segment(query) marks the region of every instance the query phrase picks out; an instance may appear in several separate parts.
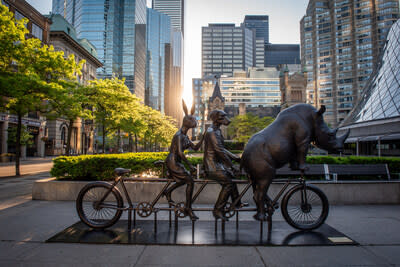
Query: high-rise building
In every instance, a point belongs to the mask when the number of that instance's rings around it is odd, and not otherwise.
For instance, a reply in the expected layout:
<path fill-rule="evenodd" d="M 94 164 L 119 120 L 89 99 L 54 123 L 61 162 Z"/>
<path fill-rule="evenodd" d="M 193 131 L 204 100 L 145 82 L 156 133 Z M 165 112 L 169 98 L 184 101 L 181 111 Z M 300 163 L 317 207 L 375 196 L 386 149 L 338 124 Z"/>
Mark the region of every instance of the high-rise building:
<path fill-rule="evenodd" d="M 152 0 L 152 8 L 160 12 L 169 16 L 171 20 L 172 36 L 170 47 L 170 54 L 167 55 L 172 61 L 170 68 L 169 75 L 170 80 L 165 89 L 165 113 L 170 116 L 174 117 L 180 125 L 183 116 L 181 104 L 183 77 L 183 63 L 184 59 L 183 55 L 184 21 L 184 0 Z"/>
<path fill-rule="evenodd" d="M 145 104 L 164 113 L 165 82 L 166 80 L 166 67 L 169 69 L 170 65 L 166 58 L 166 53 L 166 49 L 170 50 L 170 46 L 165 46 L 171 43 L 171 20 L 168 16 L 148 7 L 147 12 L 147 48 L 146 81 L 146 85 Z M 170 56 L 171 55 L 167 55 L 167 59 L 171 61 Z M 167 79 L 167 85 L 169 82 Z M 171 52 L 167 51 L 168 54 Z"/>
<path fill-rule="evenodd" d="M 268 44 L 269 42 L 269 19 L 268 15 L 246 15 L 244 21 L 242 25 L 247 28 L 256 30 L 255 31 L 256 37 L 256 39 L 260 39 L 260 38 L 264 40 L 264 44 Z"/>
<path fill-rule="evenodd" d="M 153 9 L 158 11 L 167 15 L 171 18 L 171 25 L 174 31 L 178 31 L 184 34 L 184 0 L 152 0 L 152 7 Z"/>
<path fill-rule="evenodd" d="M 209 24 L 208 27 L 202 27 L 202 77 L 217 75 L 225 75 L 232 76 L 234 71 L 241 70 L 245 70 L 249 67 L 252 67 L 254 63 L 254 31 L 243 26 L 237 27 L 233 24 Z"/>
<path fill-rule="evenodd" d="M 346 117 L 354 105 L 373 70 L 373 66 L 377 64 L 380 52 L 385 44 L 385 39 L 390 27 L 399 17 L 399 5 L 398 0 L 310 0 L 307 8 L 306 15 L 300 20 L 301 32 L 301 62 L 308 72 L 308 96 L 309 102 L 316 106 L 325 105 L 327 109 L 324 115 L 325 120 L 333 126 L 335 126 Z"/>
<path fill-rule="evenodd" d="M 144 65 L 143 57 L 139 62 L 135 62 L 135 55 L 139 56 L 141 53 L 135 53 L 135 49 L 144 49 L 134 45 L 144 44 L 145 37 L 142 28 L 139 35 L 136 31 L 136 25 L 146 24 L 146 0 L 132 0 L 128 1 L 118 0 L 105 1 L 101 0 L 53 0 L 53 13 L 63 15 L 70 24 L 75 27 L 78 38 L 86 38 L 96 47 L 99 60 L 103 63 L 103 67 L 98 69 L 97 73 L 99 78 L 102 78 L 115 76 L 126 79 L 126 84 L 132 92 L 136 93 L 139 97 L 143 98 L 145 89 L 138 86 L 144 86 L 143 77 L 143 72 L 136 87 L 135 80 L 135 68 L 140 68 L 145 69 L 145 65 L 139 66 L 140 61 Z M 135 38 L 141 38 L 144 40 L 139 41 Z"/>
<path fill-rule="evenodd" d="M 297 44 L 266 44 L 265 47 L 265 66 L 270 67 L 275 67 L 279 65 L 286 64 L 300 64 L 300 46 Z"/>

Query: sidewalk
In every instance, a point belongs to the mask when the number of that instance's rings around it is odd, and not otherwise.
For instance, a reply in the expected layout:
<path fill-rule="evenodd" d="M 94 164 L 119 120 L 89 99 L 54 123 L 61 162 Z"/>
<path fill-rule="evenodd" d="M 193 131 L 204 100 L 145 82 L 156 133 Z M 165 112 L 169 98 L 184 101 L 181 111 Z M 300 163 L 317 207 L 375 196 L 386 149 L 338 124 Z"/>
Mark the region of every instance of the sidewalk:
<path fill-rule="evenodd" d="M 52 166 L 53 166 L 53 162 L 52 161 L 54 157 L 48 157 L 42 158 L 36 157 L 32 157 L 24 160 L 21 160 L 20 165 L 20 170 L 21 176 L 28 175 L 37 174 L 42 173 L 49 172 Z M 5 163 L 0 163 L 0 179 L 5 178 L 15 177 L 15 162 L 9 162 Z"/>
<path fill-rule="evenodd" d="M 0 266 L 134 266 L 357 266 L 387 266 L 400 265 L 400 205 L 386 206 L 331 206 L 330 212 L 327 223 L 359 243 L 359 246 L 353 246 L 261 247 L 178 246 L 108 245 L 101 244 L 91 245 L 85 244 L 45 243 L 46 240 L 79 220 L 75 208 L 75 203 L 70 201 L 29 201 L 16 206 L 0 210 Z M 199 214 L 201 220 L 209 220 L 211 215 L 206 211 Z M 283 220 L 278 210 L 274 216 L 274 221 Z M 241 216 L 241 220 L 250 220 L 252 213 Z M 160 219 L 167 216 L 160 214 Z"/>

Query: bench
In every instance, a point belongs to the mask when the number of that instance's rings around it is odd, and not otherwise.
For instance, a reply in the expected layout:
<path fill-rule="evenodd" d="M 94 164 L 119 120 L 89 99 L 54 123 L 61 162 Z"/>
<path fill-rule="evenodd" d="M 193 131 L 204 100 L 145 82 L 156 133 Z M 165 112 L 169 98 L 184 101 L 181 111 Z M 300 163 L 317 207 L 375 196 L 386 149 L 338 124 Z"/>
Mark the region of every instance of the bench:
<path fill-rule="evenodd" d="M 353 175 L 368 176 L 386 176 L 389 181 L 391 179 L 389 169 L 387 165 L 387 164 L 346 164 L 341 165 L 339 164 L 330 164 L 328 165 L 329 169 L 329 175 L 332 175 L 334 180 L 337 179 L 337 176 L 349 176 Z"/>
<path fill-rule="evenodd" d="M 304 175 L 316 175 L 325 176 L 325 180 L 331 180 L 331 177 L 335 182 L 339 176 L 358 176 L 356 175 L 365 176 L 386 176 L 389 181 L 390 179 L 390 173 L 387 164 L 324 164 L 307 164 L 308 171 L 307 169 Z M 287 175 L 294 176 L 300 176 L 300 170 L 292 171 L 287 164 L 285 166 L 277 170 L 277 175 L 283 176 Z"/>

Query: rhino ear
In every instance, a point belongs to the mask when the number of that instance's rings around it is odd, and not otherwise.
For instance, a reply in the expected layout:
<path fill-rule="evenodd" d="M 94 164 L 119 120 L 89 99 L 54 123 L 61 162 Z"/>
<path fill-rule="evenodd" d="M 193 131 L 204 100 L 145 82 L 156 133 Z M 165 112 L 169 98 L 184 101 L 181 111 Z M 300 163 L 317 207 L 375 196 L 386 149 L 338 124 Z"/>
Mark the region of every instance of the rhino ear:
<path fill-rule="evenodd" d="M 182 101 L 183 110 L 185 114 L 185 116 L 188 115 L 188 110 L 185 102 L 183 98 Z"/>
<path fill-rule="evenodd" d="M 317 111 L 318 115 L 322 115 L 326 110 L 326 107 L 323 105 L 321 105 L 320 109 Z"/>

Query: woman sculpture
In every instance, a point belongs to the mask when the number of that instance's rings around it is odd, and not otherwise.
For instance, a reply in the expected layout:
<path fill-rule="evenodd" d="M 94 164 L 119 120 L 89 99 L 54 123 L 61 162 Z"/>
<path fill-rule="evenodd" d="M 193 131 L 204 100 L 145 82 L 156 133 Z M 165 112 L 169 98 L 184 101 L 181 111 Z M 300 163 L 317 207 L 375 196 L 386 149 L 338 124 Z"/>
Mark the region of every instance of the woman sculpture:
<path fill-rule="evenodd" d="M 188 161 L 184 154 L 184 150 L 190 148 L 197 150 L 199 149 L 203 140 L 203 136 L 200 141 L 195 146 L 187 136 L 188 129 L 197 127 L 197 121 L 193 115 L 195 111 L 195 106 L 193 102 L 190 114 L 184 101 L 182 100 L 183 109 L 185 114 L 182 126 L 175 134 L 172 140 L 169 153 L 166 159 L 166 164 L 171 177 L 177 182 L 163 192 L 170 204 L 174 204 L 171 198 L 172 191 L 185 184 L 187 185 L 186 189 L 186 193 L 185 214 L 189 216 L 193 220 L 197 220 L 198 218 L 194 213 L 192 209 L 192 197 L 194 186 L 194 182 L 191 173 L 195 172 L 196 168 Z M 190 169 L 190 173 L 183 165 L 182 161 L 188 165 Z"/>

